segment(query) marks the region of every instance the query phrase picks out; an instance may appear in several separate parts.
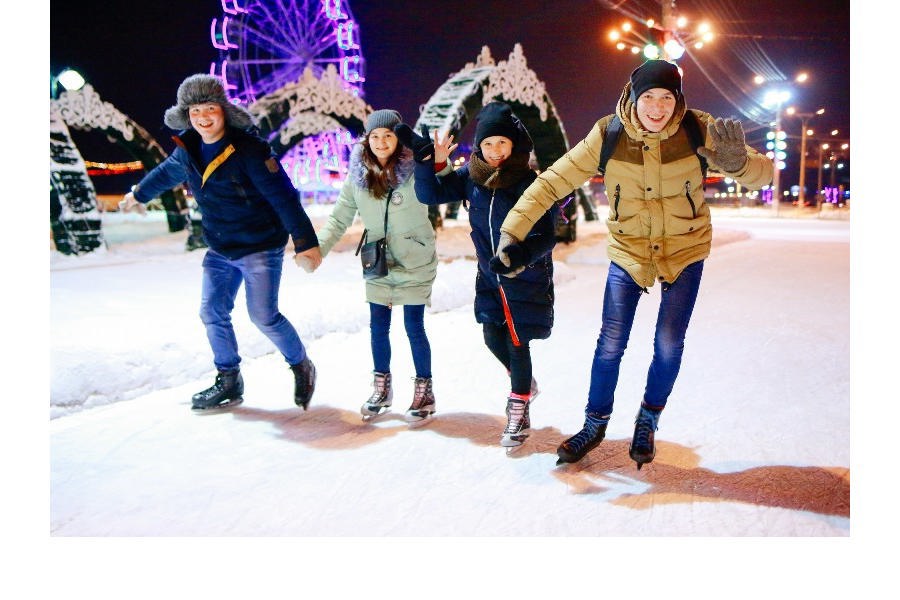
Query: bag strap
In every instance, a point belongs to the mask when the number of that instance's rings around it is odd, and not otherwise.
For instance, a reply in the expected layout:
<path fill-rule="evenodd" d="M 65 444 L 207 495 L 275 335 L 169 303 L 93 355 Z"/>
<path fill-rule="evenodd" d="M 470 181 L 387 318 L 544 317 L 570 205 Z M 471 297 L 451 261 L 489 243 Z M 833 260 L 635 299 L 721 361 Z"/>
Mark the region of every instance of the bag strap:
<path fill-rule="evenodd" d="M 363 233 L 356 249 L 355 255 L 359 255 L 359 253 L 367 238 L 367 229 L 364 229 Z"/>
<path fill-rule="evenodd" d="M 700 163 L 703 178 L 705 179 L 708 171 L 708 163 L 705 157 L 697 154 L 697 149 L 705 144 L 705 142 L 698 118 L 692 110 L 687 110 L 680 124 L 684 127 L 692 147 Z"/>

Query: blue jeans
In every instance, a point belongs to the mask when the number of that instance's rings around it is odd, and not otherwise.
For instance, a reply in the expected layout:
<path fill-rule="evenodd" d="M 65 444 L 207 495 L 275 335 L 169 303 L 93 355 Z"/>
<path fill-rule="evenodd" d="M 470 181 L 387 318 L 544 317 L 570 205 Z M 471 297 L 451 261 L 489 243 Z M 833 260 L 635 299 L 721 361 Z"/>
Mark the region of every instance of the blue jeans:
<path fill-rule="evenodd" d="M 200 317 L 205 326 L 216 368 L 221 371 L 237 369 L 241 360 L 231 318 L 234 303 L 240 284 L 244 282 L 247 308 L 251 320 L 274 344 L 291 366 L 305 359 L 306 351 L 294 327 L 278 310 L 278 295 L 285 249 L 279 248 L 255 253 L 233 260 L 208 249 L 203 261 L 203 275 Z"/>
<path fill-rule="evenodd" d="M 612 413 L 621 360 L 628 342 L 638 303 L 643 291 L 626 271 L 612 262 L 609 269 L 604 296 L 601 330 L 593 358 L 587 412 L 607 416 Z M 664 407 L 671 392 L 680 369 L 686 333 L 698 293 L 704 264 L 700 261 L 686 267 L 673 284 L 663 283 L 661 300 L 656 325 L 653 356 L 649 370 L 642 404 L 659 411 Z"/>
<path fill-rule="evenodd" d="M 428 378 L 432 377 L 431 368 L 431 355 L 430 344 L 424 328 L 424 305 L 404 305 L 404 325 L 411 347 L 416 376 Z M 370 320 L 371 346 L 375 372 L 390 373 L 391 348 L 389 334 L 390 329 L 392 309 L 385 305 L 370 303 Z"/>

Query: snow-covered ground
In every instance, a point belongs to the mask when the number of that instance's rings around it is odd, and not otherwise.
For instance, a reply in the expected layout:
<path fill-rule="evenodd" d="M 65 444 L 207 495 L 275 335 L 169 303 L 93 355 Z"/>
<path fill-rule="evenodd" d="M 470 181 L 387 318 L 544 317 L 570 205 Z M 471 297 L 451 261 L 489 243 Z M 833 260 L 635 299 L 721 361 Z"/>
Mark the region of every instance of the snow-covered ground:
<path fill-rule="evenodd" d="M 542 391 L 532 408 L 532 438 L 510 457 L 498 444 L 509 380 L 485 348 L 471 310 L 474 266 L 466 221 L 449 222 L 437 239 L 442 260 L 426 325 L 432 347 L 438 415 L 428 427 L 409 429 L 401 417 L 412 395 L 412 362 L 400 320 L 392 330 L 396 412 L 374 423 L 362 423 L 357 409 L 370 392 L 371 364 L 363 287 L 353 246 L 359 232 L 354 229 L 315 274 L 306 274 L 286 260 L 281 309 L 296 326 L 319 370 L 318 387 L 308 413 L 292 405 L 292 375 L 269 342 L 249 323 L 241 297 L 233 315 L 244 358 L 245 404 L 229 413 L 199 417 L 189 411 L 190 395 L 212 382 L 211 357 L 197 311 L 202 252 L 184 252 L 184 232 L 169 235 L 159 217 L 105 215 L 109 248 L 84 257 L 50 255 L 49 532 L 60 559 L 76 538 L 148 538 L 135 545 L 153 558 L 139 570 L 111 543 L 95 540 L 85 550 L 101 551 L 99 570 L 121 567 L 150 581 L 171 572 L 183 590 L 208 591 L 225 583 L 233 570 L 259 568 L 256 577 L 227 586 L 230 593 L 265 589 L 268 565 L 287 570 L 300 593 L 311 569 L 333 589 L 316 595 L 337 598 L 390 578 L 401 597 L 412 583 L 440 588 L 420 592 L 450 598 L 477 584 L 487 597 L 524 588 L 542 598 L 580 589 L 593 598 L 623 586 L 645 587 L 641 573 L 683 577 L 685 568 L 710 583 L 713 569 L 755 579 L 732 561 L 772 559 L 771 574 L 795 575 L 782 560 L 834 559 L 836 551 L 801 543 L 802 539 L 850 537 L 850 227 L 848 221 L 746 218 L 721 211 L 714 216 L 715 240 L 688 338 L 682 372 L 657 433 L 658 457 L 638 473 L 626 453 L 651 353 L 658 285 L 641 303 L 622 371 L 607 441 L 577 465 L 556 467 L 555 447 L 581 426 L 592 354 L 599 328 L 606 259 L 603 222 L 579 223 L 579 242 L 556 249 L 556 323 L 550 339 L 533 343 L 535 374 Z M 745 543 L 757 538 L 797 538 L 791 548 Z M 693 588 L 654 578 L 652 595 Z M 709 548 L 709 537 L 730 542 Z M 262 538 L 290 538 L 262 546 Z M 151 565 L 166 557 L 163 573 Z M 311 208 L 316 224 L 325 213 Z M 147 590 L 169 589 L 153 581 Z M 633 572 L 634 582 L 615 576 Z"/>

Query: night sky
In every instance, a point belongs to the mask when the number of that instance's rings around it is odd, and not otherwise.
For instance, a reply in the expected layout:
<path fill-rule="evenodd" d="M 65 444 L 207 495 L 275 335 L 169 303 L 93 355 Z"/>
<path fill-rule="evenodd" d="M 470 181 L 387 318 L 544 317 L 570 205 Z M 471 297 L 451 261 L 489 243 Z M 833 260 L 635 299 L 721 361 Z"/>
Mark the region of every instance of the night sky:
<path fill-rule="evenodd" d="M 587 134 L 595 120 L 611 112 L 629 73 L 641 62 L 633 54 L 617 51 L 606 37 L 609 30 L 625 18 L 594 0 L 545 0 L 425 2 L 382 0 L 349 0 L 350 9 L 361 30 L 361 48 L 366 61 L 365 100 L 375 108 L 397 108 L 408 123 L 414 123 L 421 106 L 450 75 L 475 59 L 483 45 L 487 45 L 496 61 L 507 59 L 516 42 L 521 43 L 530 68 L 544 81 L 573 145 Z M 50 5 L 50 66 L 52 74 L 67 66 L 80 70 L 100 95 L 163 141 L 169 134 L 162 124 L 163 111 L 174 103 L 177 86 L 189 74 L 208 71 L 211 62 L 219 58 L 209 41 L 210 20 L 223 14 L 220 0 L 156 0 L 148 3 L 129 0 L 51 0 Z M 726 0 L 698 2 L 678 1 L 678 11 L 694 19 L 705 16 L 695 6 L 720 6 L 736 14 L 730 23 L 712 23 L 719 39 L 696 54 L 701 61 L 705 52 L 719 52 L 718 59 L 748 82 L 753 75 L 734 54 L 732 42 L 739 39 L 757 44 L 786 76 L 808 70 L 813 79 L 796 93 L 792 103 L 805 112 L 825 106 L 828 113 L 811 124 L 820 130 L 839 128 L 842 137 L 849 137 L 850 114 L 850 17 L 848 0 Z M 739 116 L 738 112 L 705 78 L 690 57 L 680 61 L 685 71 L 685 93 L 689 106 L 721 116 Z M 86 155 L 89 160 L 123 160 L 110 143 L 107 156 Z M 785 121 L 787 132 L 799 134 L 799 119 Z M 629 5 L 654 6 L 647 0 Z M 462 134 L 467 142 L 472 132 Z"/>

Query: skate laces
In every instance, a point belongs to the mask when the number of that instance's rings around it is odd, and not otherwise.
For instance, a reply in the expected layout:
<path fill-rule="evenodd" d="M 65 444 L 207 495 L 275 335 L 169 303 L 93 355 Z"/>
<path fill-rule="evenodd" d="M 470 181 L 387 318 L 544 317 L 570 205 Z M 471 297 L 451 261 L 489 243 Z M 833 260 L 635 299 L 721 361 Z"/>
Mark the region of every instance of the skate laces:
<path fill-rule="evenodd" d="M 523 429 L 528 420 L 528 403 L 520 400 L 509 399 L 507 405 L 508 423 L 504 433 L 516 433 Z"/>
<path fill-rule="evenodd" d="M 432 405 L 435 403 L 432 391 L 432 381 L 428 378 L 414 378 L 415 383 L 413 404 L 410 409 L 415 410 L 420 409 L 424 406 Z"/>
<path fill-rule="evenodd" d="M 571 438 L 563 443 L 569 448 L 577 452 L 597 437 L 600 428 L 604 423 L 601 421 L 591 418 L 587 418 L 582 429 Z"/>
<path fill-rule="evenodd" d="M 645 448 L 651 447 L 651 437 L 656 428 L 655 425 L 654 420 L 651 416 L 640 415 L 636 421 L 636 424 L 634 436 L 634 446 Z"/>

